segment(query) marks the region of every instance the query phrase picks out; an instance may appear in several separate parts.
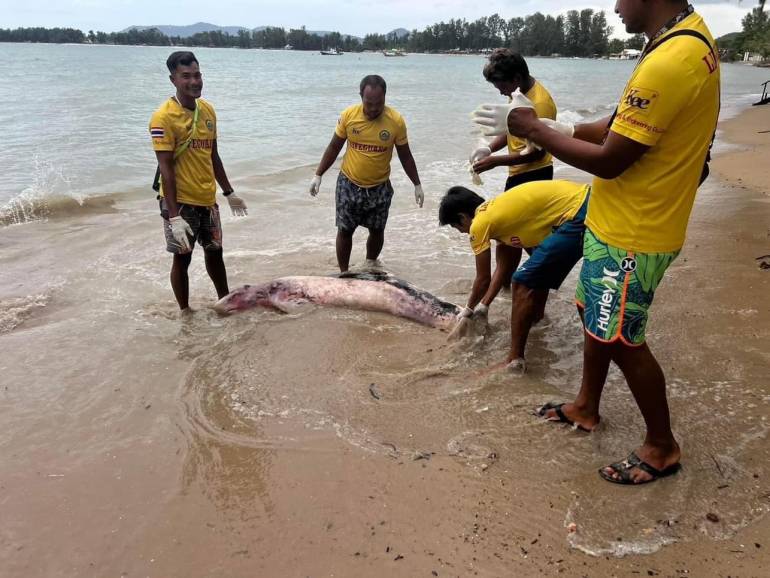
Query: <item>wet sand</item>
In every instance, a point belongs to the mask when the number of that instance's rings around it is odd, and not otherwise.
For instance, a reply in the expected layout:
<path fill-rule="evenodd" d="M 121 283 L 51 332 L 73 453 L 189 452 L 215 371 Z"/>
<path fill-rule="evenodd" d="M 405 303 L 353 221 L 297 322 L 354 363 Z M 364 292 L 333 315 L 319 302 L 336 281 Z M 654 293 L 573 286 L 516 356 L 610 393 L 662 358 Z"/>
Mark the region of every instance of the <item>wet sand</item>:
<path fill-rule="evenodd" d="M 3 378 L 0 407 L 0 575 L 8 578 L 35 576 L 298 576 L 723 576 L 760 577 L 770 564 L 770 450 L 767 442 L 770 396 L 770 271 L 760 269 L 756 257 L 770 253 L 770 189 L 766 178 L 770 141 L 770 108 L 750 110 L 722 127 L 727 138 L 740 147 L 714 160 L 714 174 L 699 194 L 685 248 L 658 292 L 648 338 L 668 377 L 675 430 L 684 448 L 684 474 L 643 488 L 614 487 L 599 480 L 596 468 L 627 453 L 642 438 L 641 420 L 619 374 L 612 372 L 603 406 L 606 429 L 590 436 L 534 420 L 531 407 L 573 394 L 578 385 L 581 333 L 567 289 L 552 298 L 545 325 L 532 332 L 531 375 L 519 381 L 482 371 L 505 351 L 508 300 L 495 309 L 488 338 L 463 350 L 447 345 L 444 334 L 379 314 L 311 309 L 288 317 L 260 311 L 221 320 L 204 307 L 189 320 L 178 322 L 171 305 L 140 310 L 103 332 L 87 318 L 75 332 L 61 309 L 31 306 L 2 336 L 6 356 L 0 359 Z M 467 280 L 440 286 L 441 297 L 459 300 L 467 289 Z M 2 241 L 8 252 L 23 250 L 27 228 Z M 42 323 L 62 325 L 61 338 L 35 339 Z M 60 373 L 37 374 L 41 357 L 59 359 Z M 95 293 L 93 308 L 109 308 L 120 297 Z M 106 259 L 92 243 L 73 249 L 94 260 Z M 248 270 L 247 255 L 231 260 L 233 272 Z M 276 275 L 294 272 L 296 257 L 289 256 Z M 176 326 L 171 339 L 155 328 L 165 322 Z M 83 216 L 74 226 L 93 227 L 91 217 Z M 120 356 L 122 350 L 143 352 L 142 357 Z M 93 289 L 84 279 L 83 295 Z"/>

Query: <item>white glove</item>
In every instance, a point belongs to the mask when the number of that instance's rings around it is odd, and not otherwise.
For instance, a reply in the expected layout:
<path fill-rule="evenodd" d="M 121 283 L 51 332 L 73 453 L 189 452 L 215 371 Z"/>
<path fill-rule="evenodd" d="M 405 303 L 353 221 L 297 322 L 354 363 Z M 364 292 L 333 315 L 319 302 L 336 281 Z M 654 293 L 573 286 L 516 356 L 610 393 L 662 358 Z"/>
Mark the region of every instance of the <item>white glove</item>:
<path fill-rule="evenodd" d="M 316 196 L 320 189 L 322 178 L 321 176 L 316 174 L 313 178 L 310 185 L 309 190 L 311 196 Z"/>
<path fill-rule="evenodd" d="M 480 302 L 475 308 L 473 314 L 474 318 L 482 317 L 487 318 L 488 314 L 489 307 Z"/>
<path fill-rule="evenodd" d="M 526 372 L 527 367 L 526 362 L 524 358 L 516 358 L 506 365 L 506 371 L 513 376 L 518 377 L 523 376 Z"/>
<path fill-rule="evenodd" d="M 473 316 L 474 312 L 474 310 L 469 307 L 465 306 L 457 315 L 457 320 L 459 321 L 464 318 L 469 318 Z"/>
<path fill-rule="evenodd" d="M 191 246 L 189 241 L 189 237 L 193 237 L 193 231 L 190 225 L 180 216 L 178 215 L 169 219 L 169 223 L 171 228 L 171 232 L 174 239 L 186 253 L 191 251 Z"/>
<path fill-rule="evenodd" d="M 472 121 L 482 127 L 482 134 L 488 137 L 503 135 L 508 133 L 507 122 L 508 115 L 511 110 L 518 108 L 535 108 L 533 103 L 518 89 L 511 94 L 511 98 L 509 104 L 483 104 L 472 113 Z"/>
<path fill-rule="evenodd" d="M 414 192 L 415 200 L 417 205 L 421 208 L 422 208 L 424 201 L 424 194 L 421 185 L 417 184 L 419 185 L 415 185 Z"/>
<path fill-rule="evenodd" d="M 561 122 L 546 118 L 543 118 L 539 120 L 547 126 L 552 129 L 568 137 L 572 138 L 574 135 L 574 124 L 570 123 Z"/>
<path fill-rule="evenodd" d="M 478 161 L 491 155 L 492 153 L 490 146 L 478 146 L 471 154 L 469 160 L 472 165 Z"/>
<path fill-rule="evenodd" d="M 247 206 L 244 200 L 239 197 L 234 193 L 230 193 L 226 197 L 233 216 L 243 216 L 247 215 Z"/>

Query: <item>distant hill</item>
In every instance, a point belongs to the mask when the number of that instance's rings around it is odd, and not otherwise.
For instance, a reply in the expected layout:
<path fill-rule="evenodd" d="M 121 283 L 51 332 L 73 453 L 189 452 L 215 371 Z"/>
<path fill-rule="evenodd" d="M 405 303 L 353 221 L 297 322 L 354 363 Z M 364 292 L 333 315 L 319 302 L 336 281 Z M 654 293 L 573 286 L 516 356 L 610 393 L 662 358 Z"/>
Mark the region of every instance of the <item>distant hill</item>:
<path fill-rule="evenodd" d="M 235 26 L 220 26 L 209 23 L 199 22 L 194 24 L 185 26 L 167 25 L 131 26 L 121 32 L 126 32 L 132 29 L 141 30 L 145 30 L 155 28 L 167 36 L 172 37 L 179 37 L 186 38 L 202 32 L 218 31 L 237 36 L 240 30 L 248 31 L 249 29 L 245 27 Z"/>
<path fill-rule="evenodd" d="M 182 26 L 172 25 L 138 25 L 130 26 L 120 32 L 126 32 L 133 29 L 142 31 L 155 28 L 167 36 L 186 38 L 202 32 L 218 31 L 237 36 L 240 30 L 258 32 L 268 27 L 266 26 L 259 26 L 251 29 L 239 26 L 219 26 L 214 24 L 203 22 L 199 22 L 194 24 Z M 409 30 L 402 28 L 396 28 L 385 35 L 395 34 L 398 39 L 402 39 L 409 34 Z M 310 30 L 306 30 L 308 34 L 324 37 L 332 33 L 332 31 Z M 357 39 L 361 42 L 362 38 L 351 35 L 342 34 L 344 36 Z"/>

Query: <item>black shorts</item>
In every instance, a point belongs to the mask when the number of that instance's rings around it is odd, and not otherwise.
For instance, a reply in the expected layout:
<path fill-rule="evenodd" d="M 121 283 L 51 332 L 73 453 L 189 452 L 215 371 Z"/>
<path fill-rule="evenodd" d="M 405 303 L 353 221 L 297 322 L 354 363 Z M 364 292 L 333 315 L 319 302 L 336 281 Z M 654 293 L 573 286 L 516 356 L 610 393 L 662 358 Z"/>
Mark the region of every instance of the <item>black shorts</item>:
<path fill-rule="evenodd" d="M 509 176 L 505 184 L 505 191 L 524 183 L 535 181 L 552 180 L 553 178 L 553 165 L 548 166 L 530 171 Z"/>
<path fill-rule="evenodd" d="M 207 206 L 201 206 L 185 204 L 179 204 L 179 214 L 190 226 L 193 232 L 193 237 L 187 236 L 192 248 L 197 241 L 205 251 L 214 251 L 222 249 L 222 231 L 219 213 L 217 205 Z M 183 249 L 172 235 L 171 228 L 168 218 L 168 211 L 165 200 L 162 196 L 160 200 L 160 209 L 163 220 L 163 227 L 167 251 L 176 254 L 183 254 L 188 252 Z"/>
<path fill-rule="evenodd" d="M 393 193 L 393 189 L 389 180 L 381 184 L 370 187 L 360 187 L 348 179 L 341 171 L 336 186 L 336 225 L 339 229 L 350 232 L 361 226 L 369 229 L 382 230 L 386 225 Z"/>

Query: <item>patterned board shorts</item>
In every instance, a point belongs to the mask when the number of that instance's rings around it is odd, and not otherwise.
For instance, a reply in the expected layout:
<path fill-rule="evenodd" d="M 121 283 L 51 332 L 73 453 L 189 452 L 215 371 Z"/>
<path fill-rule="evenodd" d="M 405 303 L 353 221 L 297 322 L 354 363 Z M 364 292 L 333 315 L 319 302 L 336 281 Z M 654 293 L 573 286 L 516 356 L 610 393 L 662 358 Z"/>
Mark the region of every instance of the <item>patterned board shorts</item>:
<path fill-rule="evenodd" d="M 336 183 L 336 226 L 340 229 L 351 232 L 360 226 L 370 229 L 384 229 L 386 225 L 393 193 L 393 189 L 389 180 L 381 184 L 366 188 L 360 187 L 348 179 L 341 171 Z"/>
<path fill-rule="evenodd" d="M 661 253 L 636 253 L 613 247 L 600 240 L 586 227 L 583 250 L 583 263 L 576 292 L 576 302 L 584 311 L 585 329 L 590 335 L 603 342 L 613 342 L 619 339 L 627 345 L 638 346 L 644 343 L 648 312 L 653 300 L 654 294 L 667 269 L 678 255 L 680 251 Z"/>
<path fill-rule="evenodd" d="M 196 240 L 205 251 L 211 251 L 222 250 L 222 232 L 218 205 L 206 206 L 200 206 L 184 204 L 179 204 L 179 214 L 190 226 L 194 235 L 188 239 L 192 248 Z M 160 209 L 163 220 L 163 228 L 166 241 L 166 251 L 176 254 L 186 253 L 173 237 L 168 217 L 168 210 L 164 199 L 160 198 Z"/>

